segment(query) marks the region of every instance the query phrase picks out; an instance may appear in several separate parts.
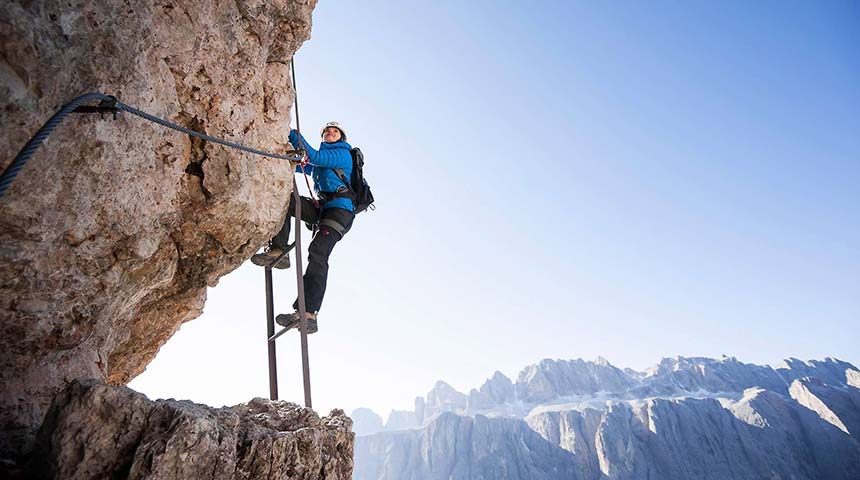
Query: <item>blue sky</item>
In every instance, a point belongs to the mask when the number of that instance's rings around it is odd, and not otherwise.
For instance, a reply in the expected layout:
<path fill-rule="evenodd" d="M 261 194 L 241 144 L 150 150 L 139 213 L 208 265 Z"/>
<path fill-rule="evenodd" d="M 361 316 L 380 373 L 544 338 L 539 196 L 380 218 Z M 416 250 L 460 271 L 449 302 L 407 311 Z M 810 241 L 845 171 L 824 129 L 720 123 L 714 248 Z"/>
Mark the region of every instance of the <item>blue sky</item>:
<path fill-rule="evenodd" d="M 806 359 L 832 356 L 860 364 L 860 115 L 860 4 L 849 2 L 538 2 L 539 8 L 524 2 L 322 2 L 315 11 L 313 34 L 296 56 L 302 127 L 313 138 L 323 122 L 336 119 L 347 126 L 350 141 L 364 151 L 378 210 L 360 215 L 353 230 L 335 250 L 319 334 L 311 337 L 314 401 L 319 410 L 368 406 L 385 415 L 392 408 L 405 409 L 440 378 L 463 390 L 478 386 L 496 370 L 515 377 L 521 367 L 544 358 L 595 358 L 600 354 L 618 366 L 642 369 L 666 356 L 736 356 L 743 361 L 771 364 L 790 356 Z M 204 316 L 185 325 L 132 386 L 154 397 L 179 397 L 220 406 L 267 394 L 262 272 L 248 263 L 211 288 Z M 280 342 L 281 398 L 302 400 L 297 339 Z M 294 294 L 294 271 L 277 274 L 280 309 L 287 308 Z"/>

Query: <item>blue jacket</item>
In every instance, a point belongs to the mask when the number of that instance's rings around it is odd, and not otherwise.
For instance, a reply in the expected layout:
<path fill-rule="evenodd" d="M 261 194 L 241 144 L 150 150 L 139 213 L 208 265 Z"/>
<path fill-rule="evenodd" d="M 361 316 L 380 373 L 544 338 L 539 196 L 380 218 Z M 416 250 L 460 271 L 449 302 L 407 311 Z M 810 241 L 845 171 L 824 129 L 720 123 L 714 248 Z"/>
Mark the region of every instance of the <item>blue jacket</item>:
<path fill-rule="evenodd" d="M 321 143 L 318 150 L 311 147 L 301 134 L 292 129 L 289 135 L 290 142 L 296 149 L 305 149 L 311 164 L 304 167 L 305 172 L 312 175 L 316 192 L 329 193 L 344 189 L 348 186 L 336 175 L 333 168 L 341 169 L 348 182 L 351 177 L 353 164 L 350 152 L 352 147 L 346 142 L 342 141 L 330 143 Z M 323 209 L 334 208 L 341 208 L 353 212 L 354 208 L 352 200 L 344 197 L 338 197 L 323 204 Z M 300 172 L 301 168 L 297 166 L 296 171 Z"/>

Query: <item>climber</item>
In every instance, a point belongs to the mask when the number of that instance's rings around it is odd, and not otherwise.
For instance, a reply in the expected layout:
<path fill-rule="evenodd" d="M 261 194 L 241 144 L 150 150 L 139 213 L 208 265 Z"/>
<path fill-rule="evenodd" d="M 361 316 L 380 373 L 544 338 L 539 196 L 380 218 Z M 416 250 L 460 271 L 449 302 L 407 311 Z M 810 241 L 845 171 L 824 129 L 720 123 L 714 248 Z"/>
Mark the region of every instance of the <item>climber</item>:
<path fill-rule="evenodd" d="M 305 150 L 307 155 L 303 165 L 295 167 L 298 172 L 302 169 L 313 177 L 316 194 L 319 198 L 320 210 L 316 207 L 313 198 L 301 197 L 302 221 L 319 226 L 308 250 L 308 266 L 304 276 L 305 302 L 309 334 L 318 331 L 317 317 L 325 292 L 329 267 L 328 261 L 335 245 L 351 228 L 354 218 L 354 205 L 348 186 L 340 178 L 351 179 L 353 165 L 351 151 L 344 129 L 336 122 L 328 122 L 321 131 L 322 142 L 318 150 L 313 149 L 298 131 L 292 130 L 289 136 L 290 143 L 296 148 Z M 291 217 L 295 217 L 295 201 L 292 195 L 286 217 L 279 232 L 272 238 L 266 251 L 252 256 L 252 262 L 257 265 L 268 266 L 284 253 L 287 248 L 291 224 Z M 299 326 L 299 312 L 276 316 L 276 322 L 284 327 L 291 328 Z M 284 255 L 274 268 L 289 268 L 289 257 Z M 298 311 L 298 298 L 292 306 Z M 341 178 L 334 170 L 341 170 Z"/>

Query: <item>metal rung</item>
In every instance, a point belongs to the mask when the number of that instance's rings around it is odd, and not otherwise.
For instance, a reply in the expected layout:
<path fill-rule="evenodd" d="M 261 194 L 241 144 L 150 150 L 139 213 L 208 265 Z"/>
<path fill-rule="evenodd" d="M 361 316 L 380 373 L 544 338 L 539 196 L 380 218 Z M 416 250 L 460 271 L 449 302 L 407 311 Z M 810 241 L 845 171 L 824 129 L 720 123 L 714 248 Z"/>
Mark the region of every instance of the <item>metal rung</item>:
<path fill-rule="evenodd" d="M 292 251 L 295 246 L 295 242 L 288 245 L 286 249 L 274 260 L 268 265 L 263 268 L 270 270 L 281 261 L 284 257 L 288 255 L 290 251 Z"/>
<path fill-rule="evenodd" d="M 274 336 L 269 337 L 268 342 L 274 342 L 274 340 L 285 333 L 293 327 L 285 327 L 279 331 L 273 335 Z"/>

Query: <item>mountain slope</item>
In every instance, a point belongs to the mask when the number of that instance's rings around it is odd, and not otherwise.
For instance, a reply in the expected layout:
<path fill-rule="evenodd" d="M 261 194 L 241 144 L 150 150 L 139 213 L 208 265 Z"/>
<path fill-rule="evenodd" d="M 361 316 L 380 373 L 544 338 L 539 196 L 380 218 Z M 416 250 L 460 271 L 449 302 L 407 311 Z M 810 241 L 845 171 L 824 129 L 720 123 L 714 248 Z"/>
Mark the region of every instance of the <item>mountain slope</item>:
<path fill-rule="evenodd" d="M 356 439 L 355 479 L 511 478 L 648 479 L 860 479 L 860 445 L 856 436 L 860 425 L 860 390 L 850 383 L 860 372 L 851 364 L 832 359 L 808 362 L 792 360 L 777 368 L 742 363 L 733 358 L 716 359 L 679 357 L 664 360 L 645 373 L 618 369 L 602 358 L 595 362 L 546 360 L 524 368 L 514 383 L 498 371 L 479 389 L 472 389 L 464 406 L 461 395 L 442 381 L 426 397 L 433 400 L 416 399 L 423 426 L 403 431 L 382 431 Z M 486 445 L 490 453 L 475 455 L 475 445 Z M 545 443 L 535 442 L 523 428 L 539 436 Z M 543 470 L 531 471 L 531 465 L 553 466 Z M 440 402 L 440 398 L 457 400 Z"/>

